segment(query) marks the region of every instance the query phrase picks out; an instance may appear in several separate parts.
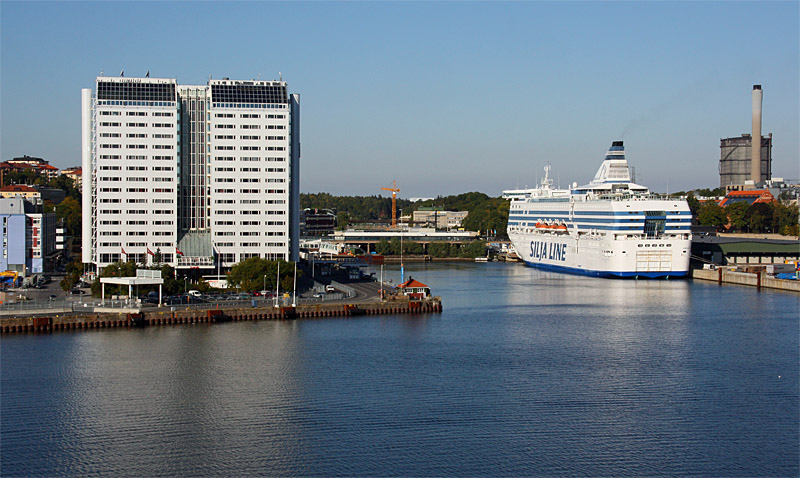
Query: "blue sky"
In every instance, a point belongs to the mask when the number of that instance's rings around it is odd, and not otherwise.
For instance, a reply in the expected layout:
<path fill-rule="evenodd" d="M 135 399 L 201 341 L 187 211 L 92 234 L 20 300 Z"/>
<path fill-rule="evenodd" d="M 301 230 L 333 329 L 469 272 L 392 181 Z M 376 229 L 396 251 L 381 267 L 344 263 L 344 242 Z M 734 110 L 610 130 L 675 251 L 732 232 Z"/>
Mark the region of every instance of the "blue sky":
<path fill-rule="evenodd" d="M 718 186 L 719 139 L 751 131 L 751 85 L 764 85 L 763 134 L 774 133 L 773 176 L 800 179 L 800 2 L 79 2 L 0 2 L 0 157 L 4 160 L 24 154 L 43 157 L 61 169 L 80 164 L 80 88 L 91 87 L 102 70 L 106 75 L 145 76 L 175 78 L 182 84 L 205 84 L 209 77 L 277 79 L 280 72 L 301 101 L 301 191 L 359 195 L 387 194 L 379 189 L 397 179 L 401 197 L 430 197 L 477 190 L 497 196 L 505 189 L 535 184 L 546 162 L 552 163 L 552 176 L 563 185 L 590 180 L 612 140 L 623 139 L 638 181 L 660 192 Z"/>

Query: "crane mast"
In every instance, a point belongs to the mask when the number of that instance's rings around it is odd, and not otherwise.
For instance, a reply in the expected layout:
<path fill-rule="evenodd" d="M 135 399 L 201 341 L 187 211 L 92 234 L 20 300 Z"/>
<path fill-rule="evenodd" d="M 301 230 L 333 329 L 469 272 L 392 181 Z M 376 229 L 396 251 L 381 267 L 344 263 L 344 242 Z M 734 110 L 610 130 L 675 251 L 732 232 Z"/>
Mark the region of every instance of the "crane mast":
<path fill-rule="evenodd" d="M 396 182 L 394 179 L 391 188 L 383 187 L 380 189 L 383 190 L 392 191 L 392 226 L 393 228 L 397 226 L 397 221 L 396 210 L 397 212 L 396 203 L 396 194 L 401 190 L 398 188 L 396 188 Z"/>

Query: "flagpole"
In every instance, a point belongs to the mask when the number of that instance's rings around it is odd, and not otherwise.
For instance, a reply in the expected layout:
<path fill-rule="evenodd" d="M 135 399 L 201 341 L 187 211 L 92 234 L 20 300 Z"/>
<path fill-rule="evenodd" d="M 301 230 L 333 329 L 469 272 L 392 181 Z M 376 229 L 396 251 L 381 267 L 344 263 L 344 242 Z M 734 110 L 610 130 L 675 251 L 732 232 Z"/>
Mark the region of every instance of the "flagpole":
<path fill-rule="evenodd" d="M 293 301 L 292 306 L 296 308 L 296 281 L 297 277 L 296 272 L 297 272 L 296 261 L 294 264 L 294 271 L 293 292 Z"/>

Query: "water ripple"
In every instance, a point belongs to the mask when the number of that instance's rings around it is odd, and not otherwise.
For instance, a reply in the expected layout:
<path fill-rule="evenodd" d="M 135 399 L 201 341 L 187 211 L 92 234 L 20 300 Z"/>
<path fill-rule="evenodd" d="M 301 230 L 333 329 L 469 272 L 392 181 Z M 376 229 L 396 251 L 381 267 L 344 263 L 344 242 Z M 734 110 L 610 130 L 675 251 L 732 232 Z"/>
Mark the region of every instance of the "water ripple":
<path fill-rule="evenodd" d="M 363 319 L 241 323 L 210 327 L 181 327 L 94 333 L 4 337 L 0 348 L 1 476 L 643 476 L 798 476 L 798 433 L 798 297 L 686 282 L 599 281 L 538 272 L 531 269 L 484 264 L 450 269 L 424 266 L 413 277 L 439 286 L 446 305 L 443 315 L 367 317 Z M 742 314 L 741 303 L 752 304 L 757 313 Z M 483 293 L 468 286 L 481 281 Z"/>

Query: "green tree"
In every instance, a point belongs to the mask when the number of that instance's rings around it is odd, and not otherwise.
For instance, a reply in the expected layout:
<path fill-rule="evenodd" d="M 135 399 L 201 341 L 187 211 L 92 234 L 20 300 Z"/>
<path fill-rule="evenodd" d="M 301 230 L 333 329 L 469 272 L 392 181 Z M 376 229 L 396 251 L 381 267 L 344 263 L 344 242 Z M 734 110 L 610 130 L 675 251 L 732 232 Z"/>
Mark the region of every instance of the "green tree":
<path fill-rule="evenodd" d="M 178 280 L 176 277 L 174 268 L 168 264 L 163 264 L 159 265 L 150 266 L 150 269 L 160 269 L 161 273 L 161 278 L 165 281 L 161 289 L 167 294 L 178 294 L 183 292 L 186 285 L 182 279 Z"/>
<path fill-rule="evenodd" d="M 749 205 L 744 202 L 735 202 L 725 207 L 725 211 L 728 217 L 729 223 L 731 226 L 731 230 L 737 232 L 744 232 L 747 227 L 747 221 L 746 216 Z"/>
<path fill-rule="evenodd" d="M 389 242 L 391 254 L 394 255 L 401 255 L 403 249 L 403 245 L 400 238 L 394 236 Z"/>
<path fill-rule="evenodd" d="M 420 255 L 424 254 L 424 246 L 416 241 L 404 241 L 404 253 L 411 255 Z"/>
<path fill-rule="evenodd" d="M 102 285 L 99 278 L 112 277 L 136 277 L 137 265 L 133 262 L 115 262 L 102 269 L 97 281 L 91 284 L 91 290 L 93 296 L 101 296 Z M 107 284 L 105 290 L 106 295 L 128 294 L 128 287 L 123 285 Z"/>
<path fill-rule="evenodd" d="M 280 264 L 281 287 L 283 290 L 290 290 L 294 279 L 294 263 L 285 261 L 271 261 L 256 257 L 251 257 L 234 265 L 229 273 L 227 278 L 229 285 L 240 288 L 246 291 L 255 291 L 262 290 L 265 285 L 268 290 L 275 290 L 278 270 L 278 265 Z M 297 274 L 299 279 L 302 275 L 302 270 L 298 269 Z M 286 287 L 287 280 L 290 285 L 288 289 Z"/>
<path fill-rule="evenodd" d="M 339 212 L 336 216 L 336 228 L 342 231 L 346 230 L 349 225 L 350 221 L 350 214 L 347 212 Z"/>
<path fill-rule="evenodd" d="M 692 216 L 695 220 L 695 222 L 699 223 L 699 220 L 697 219 L 699 211 L 701 207 L 700 201 L 696 198 L 692 192 L 689 192 L 686 199 L 690 209 Z"/>
<path fill-rule="evenodd" d="M 708 201 L 701 204 L 697 213 L 697 221 L 699 225 L 716 227 L 717 229 L 721 229 L 727 224 L 728 220 L 725 210 L 714 201 Z"/>
<path fill-rule="evenodd" d="M 721 197 L 726 195 L 726 188 L 722 187 L 711 189 L 696 189 L 695 191 L 699 196 L 708 198 L 715 197 Z"/>
<path fill-rule="evenodd" d="M 772 225 L 773 209 L 768 203 L 754 203 L 748 207 L 745 215 L 745 219 L 747 223 L 748 230 L 753 233 L 772 232 L 773 228 Z"/>
<path fill-rule="evenodd" d="M 70 291 L 80 279 L 83 271 L 83 266 L 80 260 L 76 259 L 66 265 L 65 270 L 66 273 L 64 278 L 60 282 L 60 287 L 65 291 Z"/>
<path fill-rule="evenodd" d="M 798 207 L 796 204 L 792 205 L 785 205 L 778 202 L 774 202 L 770 204 L 772 211 L 771 223 L 773 231 L 777 232 L 784 235 L 798 235 Z"/>
<path fill-rule="evenodd" d="M 389 241 L 383 238 L 377 243 L 376 242 L 375 251 L 377 254 L 386 255 L 391 255 L 391 247 Z"/>
<path fill-rule="evenodd" d="M 485 257 L 486 255 L 486 242 L 477 240 L 464 244 L 461 248 L 459 256 L 466 258 Z"/>
<path fill-rule="evenodd" d="M 428 247 L 429 254 L 433 257 L 440 258 L 444 258 L 451 257 L 451 245 L 446 242 L 431 242 Z"/>
<path fill-rule="evenodd" d="M 55 207 L 55 212 L 58 219 L 63 220 L 67 234 L 75 238 L 81 237 L 82 229 L 82 214 L 81 203 L 77 200 L 71 197 L 66 197 L 62 202 Z"/>

